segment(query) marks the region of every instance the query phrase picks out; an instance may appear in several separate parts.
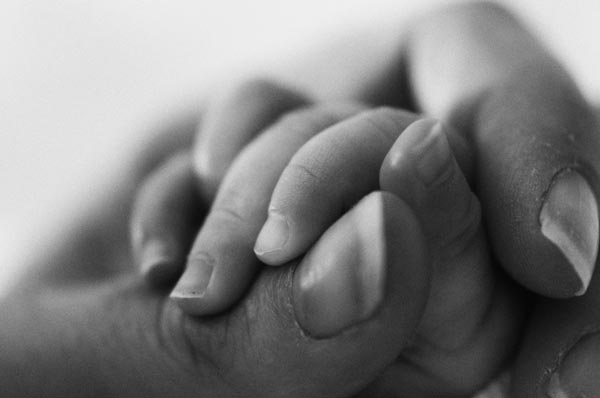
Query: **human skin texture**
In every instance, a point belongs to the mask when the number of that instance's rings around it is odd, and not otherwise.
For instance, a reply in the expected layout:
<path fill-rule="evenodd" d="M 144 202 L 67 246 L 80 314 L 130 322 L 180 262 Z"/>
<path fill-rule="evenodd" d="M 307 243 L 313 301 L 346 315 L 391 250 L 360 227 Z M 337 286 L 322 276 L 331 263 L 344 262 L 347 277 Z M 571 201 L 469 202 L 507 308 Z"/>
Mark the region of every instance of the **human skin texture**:
<path fill-rule="evenodd" d="M 145 168 L 132 168 L 132 177 L 109 193 L 106 200 L 77 219 L 57 239 L 35 253 L 37 259 L 26 277 L 1 305 L 2 330 L 0 339 L 3 355 L 1 366 L 3 396 L 42 395 L 53 396 L 97 396 L 199 395 L 212 393 L 233 396 L 239 393 L 217 369 L 227 366 L 237 348 L 236 330 L 248 331 L 247 315 L 272 303 L 281 304 L 274 288 L 290 282 L 280 272 L 270 271 L 259 278 L 244 303 L 229 313 L 201 321 L 188 317 L 165 299 L 166 292 L 148 289 L 132 273 L 132 261 L 127 250 L 127 218 L 132 194 Z M 595 160 L 591 158 L 596 139 L 580 138 L 597 131 L 588 108 L 568 80 L 559 79 L 562 90 L 542 88 L 556 81 L 543 74 L 521 84 L 501 79 L 485 90 L 489 98 L 487 114 L 495 115 L 504 108 L 494 104 L 506 104 L 506 109 L 518 111 L 492 123 L 485 123 L 478 112 L 487 106 L 473 107 L 469 95 L 445 96 L 448 106 L 429 107 L 445 114 L 454 126 L 469 127 L 474 119 L 484 126 L 501 126 L 511 118 L 524 118 L 523 124 L 533 123 L 532 138 L 542 131 L 570 131 L 573 123 L 586 134 L 576 135 L 575 144 L 542 146 L 554 150 L 567 148 L 567 155 L 541 155 L 545 183 L 567 164 L 562 161 L 582 149 L 585 179 L 594 186 Z M 578 340 L 594 355 L 594 342 L 579 337 L 594 328 L 598 321 L 596 283 L 592 277 L 588 296 L 566 302 L 544 299 L 535 309 L 516 369 L 514 392 L 518 396 L 545 396 L 546 381 L 552 379 L 548 369 L 558 369 L 561 362 L 567 367 L 551 391 L 558 397 L 574 385 L 578 388 L 586 383 L 582 380 L 565 383 L 571 375 L 586 375 L 576 371 L 579 360 L 563 353 Z M 306 394 L 309 390 L 298 391 L 297 377 L 302 376 L 302 387 L 318 393 L 342 396 L 368 382 L 348 370 L 344 379 L 329 378 L 327 373 L 317 380 L 306 381 L 306 374 L 293 373 L 285 362 L 272 376 L 251 368 L 252 376 L 277 377 L 293 392 Z M 496 16 L 498 12 L 492 5 L 456 8 L 454 21 L 465 27 L 477 20 L 470 11 Z M 418 308 L 408 308 L 403 330 L 383 333 L 395 348 L 402 348 Z M 319 349 L 309 364 L 333 365 L 322 360 L 330 358 L 367 363 L 370 357 L 354 356 L 351 349 L 344 358 Z M 258 343 L 280 347 L 281 342 L 267 340 L 280 325 L 291 320 L 284 307 L 273 322 Z M 472 152 L 480 165 L 490 156 L 490 143 L 503 144 L 503 140 L 481 140 Z M 566 277 L 564 286 L 548 288 L 548 294 L 571 295 L 579 291 L 578 280 Z M 237 373 L 235 380 L 242 380 L 250 393 L 258 391 L 276 394 L 258 383 L 259 378 L 245 378 Z M 510 108 L 512 95 L 523 87 L 530 110 Z M 270 362 L 275 351 L 260 350 L 261 364 Z M 428 109 L 424 94 L 415 88 L 415 96 L 423 109 Z M 537 123 L 550 113 L 553 117 L 548 130 Z M 535 200 L 527 201 L 538 215 L 540 186 Z M 379 372 L 375 359 L 367 376 Z M 515 185 L 514 192 L 529 192 L 523 185 Z M 535 289 L 535 281 L 527 282 L 524 275 L 522 282 Z M 547 111 L 536 112 L 536 104 L 542 104 Z M 499 150 L 496 157 L 514 158 Z M 227 356 L 214 361 L 214 353 L 222 353 Z M 563 140 L 558 133 L 544 138 Z M 166 150 L 153 151 L 159 160 Z M 499 91 L 504 83 L 515 89 Z M 489 187 L 488 197 L 493 198 L 493 186 Z M 168 140 L 170 148 L 180 147 Z M 569 352 L 589 352 L 585 348 Z M 302 334 L 292 326 L 291 333 Z M 501 185 L 511 193 L 510 185 Z M 533 95 L 541 92 L 542 99 Z M 179 143 L 192 144 L 182 139 Z"/>
<path fill-rule="evenodd" d="M 469 148 L 459 160 L 482 202 L 490 239 L 497 260 L 518 283 L 541 295 L 563 298 L 584 294 L 593 279 L 598 244 L 597 171 L 598 123 L 591 110 L 564 69 L 511 15 L 494 5 L 481 4 L 450 8 L 415 22 L 401 52 L 397 70 L 408 72 L 408 77 L 392 80 L 406 85 L 404 93 L 388 99 L 439 117 L 454 124 Z M 301 252 L 314 237 L 309 233 L 299 233 L 303 236 L 284 250 L 258 252 L 265 262 L 276 264 L 283 263 Z M 557 384 L 558 377 L 540 376 L 541 384 L 552 377 L 554 395 L 564 393 Z M 516 378 L 515 390 L 531 395 L 531 390 L 520 386 L 522 378 Z M 566 349 L 562 347 L 555 355 L 552 368 L 556 368 Z M 545 306 L 562 308 L 564 304 L 549 300 Z M 566 375 L 576 374 L 574 365 L 568 365 Z M 572 304 L 572 314 L 587 313 Z M 461 155 L 460 138 L 452 146 Z M 372 88 L 370 98 L 381 98 Z M 587 345 L 593 346 L 593 339 L 585 339 Z M 294 219 L 310 220 L 306 215 Z M 206 296 L 201 299 L 208 303 L 210 297 Z M 581 315 L 584 320 L 591 316 Z"/>
<path fill-rule="evenodd" d="M 11 396 L 45 395 L 52 396 L 192 396 L 349 396 L 373 380 L 406 344 L 417 323 L 428 293 L 424 243 L 415 232 L 419 230 L 418 222 L 410 209 L 392 196 L 364 202 L 367 209 L 373 203 L 392 208 L 386 221 L 377 224 L 398 243 L 387 255 L 394 259 L 394 250 L 401 250 L 406 262 L 404 266 L 391 269 L 387 276 L 393 285 L 379 314 L 346 334 L 324 340 L 310 338 L 298 326 L 290 303 L 293 267 L 262 272 L 243 302 L 231 311 L 212 318 L 195 318 L 187 316 L 161 290 L 151 289 L 133 272 L 127 248 L 119 243 L 127 242 L 127 231 L 123 224 L 131 199 L 129 186 L 124 184 L 120 195 L 113 197 L 65 237 L 55 255 L 49 254 L 37 264 L 47 272 L 30 275 L 2 305 L 0 311 L 3 321 L 0 343 L 4 355 L 0 368 L 2 376 L 2 395 Z M 397 228 L 410 228 L 413 234 L 398 234 Z"/>

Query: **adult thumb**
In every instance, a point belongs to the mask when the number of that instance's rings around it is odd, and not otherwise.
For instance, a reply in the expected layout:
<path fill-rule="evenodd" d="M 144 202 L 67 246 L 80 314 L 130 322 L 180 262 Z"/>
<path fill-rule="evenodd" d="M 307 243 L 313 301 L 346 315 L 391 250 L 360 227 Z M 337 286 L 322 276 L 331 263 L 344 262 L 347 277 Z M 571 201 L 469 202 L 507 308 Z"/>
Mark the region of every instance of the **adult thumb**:
<path fill-rule="evenodd" d="M 204 338 L 196 339 L 205 355 L 209 355 L 220 374 L 242 396 L 331 397 L 353 395 L 375 380 L 409 343 L 421 318 L 429 291 L 429 260 L 420 226 L 411 209 L 398 198 L 388 193 L 376 192 L 367 196 L 331 226 L 296 267 L 265 268 L 243 301 L 230 312 L 213 318 L 197 318 L 187 326 L 206 328 L 207 324 L 227 326 L 223 328 L 208 328 Z"/>

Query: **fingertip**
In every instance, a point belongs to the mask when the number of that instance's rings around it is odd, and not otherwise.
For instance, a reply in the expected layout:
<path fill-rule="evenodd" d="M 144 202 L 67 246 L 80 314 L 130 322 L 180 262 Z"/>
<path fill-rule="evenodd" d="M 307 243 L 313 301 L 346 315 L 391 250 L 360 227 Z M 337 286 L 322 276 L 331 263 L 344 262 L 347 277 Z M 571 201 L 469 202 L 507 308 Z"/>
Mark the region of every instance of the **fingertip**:
<path fill-rule="evenodd" d="M 182 259 L 178 259 L 173 255 L 174 249 L 165 241 L 158 238 L 146 242 L 142 247 L 139 256 L 139 271 L 146 281 L 152 285 L 159 286 L 173 281 L 183 265 Z"/>
<path fill-rule="evenodd" d="M 415 116 L 410 113 L 389 108 L 374 109 L 356 114 L 356 110 L 347 112 L 347 117 L 333 124 L 329 124 L 317 135 L 311 138 L 292 158 L 281 175 L 271 198 L 270 207 L 285 218 L 289 229 L 287 240 L 282 235 L 284 223 L 278 222 L 279 226 L 275 227 L 275 217 L 271 218 L 263 230 L 255 248 L 257 256 L 266 264 L 277 265 L 290 261 L 304 253 L 337 218 L 349 208 L 353 206 L 365 195 L 378 188 L 378 177 L 381 164 L 391 144 L 402 128 L 415 120 Z M 307 123 L 314 131 L 315 119 L 297 119 L 290 130 L 298 130 L 298 125 Z"/>
<path fill-rule="evenodd" d="M 287 218 L 275 211 L 270 211 L 266 221 L 259 232 L 254 248 L 254 252 L 260 260 L 266 264 L 275 266 L 283 264 L 288 261 L 288 254 L 285 249 L 290 236 L 290 226 Z"/>
<path fill-rule="evenodd" d="M 303 94 L 276 82 L 267 79 L 255 78 L 234 85 L 225 90 L 213 100 L 207 110 L 201 130 L 197 135 L 194 153 L 194 165 L 196 172 L 206 183 L 206 192 L 209 197 L 213 198 L 227 170 L 237 155 L 252 139 L 277 120 L 280 116 L 293 109 L 301 107 L 310 103 L 309 99 Z"/>
<path fill-rule="evenodd" d="M 188 153 L 180 153 L 173 156 L 158 168 L 145 180 L 140 188 L 133 206 L 131 218 L 130 235 L 133 256 L 139 273 L 152 285 L 163 285 L 177 277 L 185 262 L 185 255 L 194 237 L 203 215 L 203 205 L 196 190 L 196 180 L 191 170 L 191 159 Z"/>
<path fill-rule="evenodd" d="M 245 235 L 238 230 L 232 230 L 228 227 L 222 230 L 211 228 L 208 235 L 204 229 L 196 241 L 188 258 L 186 269 L 171 293 L 171 298 L 187 313 L 191 315 L 212 315 L 220 313 L 229 309 L 244 296 L 254 280 L 261 264 L 252 253 L 251 248 Z M 219 224 L 219 220 L 214 218 L 208 221 L 212 226 Z"/>
<path fill-rule="evenodd" d="M 384 159 L 380 171 L 380 185 L 382 189 L 391 192 L 405 200 L 417 212 L 429 235 L 432 230 L 442 229 L 448 231 L 458 229 L 465 224 L 463 219 L 468 218 L 475 209 L 471 205 L 473 195 L 452 151 L 447 135 L 450 130 L 440 122 L 434 119 L 421 119 L 408 126 L 394 143 Z M 449 222 L 453 225 L 442 225 Z"/>
<path fill-rule="evenodd" d="M 210 301 L 206 299 L 206 294 L 211 281 L 214 269 L 214 264 L 208 259 L 204 258 L 196 261 L 189 261 L 185 271 L 170 294 L 170 298 L 176 302 L 183 311 L 191 315 L 204 315 L 213 310 L 210 305 Z"/>
<path fill-rule="evenodd" d="M 568 267 L 576 274 L 581 285 L 575 293 L 576 297 L 582 295 L 586 292 L 591 280 L 596 264 L 598 250 L 599 226 L 598 207 L 594 193 L 584 177 L 574 170 L 568 169 L 557 174 L 553 180 L 551 188 L 545 197 L 539 216 L 542 234 L 559 249 L 564 256 Z"/>
<path fill-rule="evenodd" d="M 449 168 L 449 164 L 453 157 L 446 135 L 446 129 L 441 122 L 435 119 L 420 119 L 409 125 L 395 141 L 385 158 L 380 173 L 380 182 L 382 186 L 393 186 L 398 179 L 397 175 L 407 169 L 411 169 L 414 173 L 417 180 L 426 188 L 442 178 Z"/>
<path fill-rule="evenodd" d="M 290 231 L 289 224 L 286 217 L 274 211 L 270 211 L 267 219 L 261 229 L 256 241 L 256 244 L 254 249 L 257 254 L 264 255 L 268 254 L 272 252 L 279 251 L 283 249 L 288 240 Z"/>

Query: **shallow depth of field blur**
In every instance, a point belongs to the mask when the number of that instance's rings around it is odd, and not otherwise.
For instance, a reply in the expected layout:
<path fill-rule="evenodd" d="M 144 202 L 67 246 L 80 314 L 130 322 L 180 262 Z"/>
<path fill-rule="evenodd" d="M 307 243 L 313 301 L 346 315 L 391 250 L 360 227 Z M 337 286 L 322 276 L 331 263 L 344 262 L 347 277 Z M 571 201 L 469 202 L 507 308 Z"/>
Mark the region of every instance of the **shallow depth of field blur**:
<path fill-rule="evenodd" d="M 436 0 L 308 0 L 289 2 L 272 0 L 164 1 L 105 0 L 96 2 L 75 0 L 0 0 L 0 295 L 19 273 L 24 256 L 35 256 L 36 243 L 57 234 L 83 204 L 93 199 L 122 171 L 124 161 L 157 122 L 180 110 L 196 108 L 206 93 L 247 73 L 269 72 L 279 76 L 293 76 L 297 62 L 321 55 L 319 49 L 327 48 L 339 40 L 364 46 L 356 37 L 373 34 L 383 37 L 412 15 L 448 1 Z M 569 2 L 558 0 L 505 0 L 506 4 L 524 19 L 568 67 L 589 99 L 600 104 L 600 24 L 600 2 L 596 0 Z M 386 41 L 367 42 L 375 53 Z"/>

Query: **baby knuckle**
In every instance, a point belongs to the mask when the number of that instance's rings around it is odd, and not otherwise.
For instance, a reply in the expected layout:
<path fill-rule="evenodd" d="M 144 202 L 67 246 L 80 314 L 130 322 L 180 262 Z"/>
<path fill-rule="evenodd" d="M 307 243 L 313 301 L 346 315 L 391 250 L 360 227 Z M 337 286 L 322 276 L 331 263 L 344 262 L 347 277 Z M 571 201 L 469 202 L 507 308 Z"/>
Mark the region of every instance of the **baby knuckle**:
<path fill-rule="evenodd" d="M 303 191 L 309 190 L 313 187 L 325 184 L 328 177 L 324 171 L 324 168 L 319 166 L 318 162 L 311 164 L 306 164 L 302 162 L 291 162 L 285 170 L 285 174 L 282 178 L 283 180 L 292 182 L 292 186 L 301 188 Z"/>
<path fill-rule="evenodd" d="M 278 122 L 278 128 L 298 134 L 313 133 L 318 131 L 327 124 L 323 121 L 325 117 L 314 108 L 304 108 L 296 110 L 287 113 L 280 118 Z"/>
<path fill-rule="evenodd" d="M 254 198 L 247 193 L 252 189 L 248 183 L 236 183 L 230 184 L 221 191 L 209 212 L 207 220 L 222 222 L 235 225 L 243 225 L 247 224 L 250 211 L 256 206 Z"/>
<path fill-rule="evenodd" d="M 389 137 L 398 137 L 404 129 L 411 123 L 417 119 L 416 115 L 410 112 L 389 107 L 380 107 L 375 109 L 366 111 L 362 113 L 365 121 L 379 133 Z"/>
<path fill-rule="evenodd" d="M 313 136 L 347 117 L 352 115 L 357 112 L 358 106 L 350 104 L 334 104 L 327 106 L 315 106 L 298 108 L 285 114 L 280 117 L 276 124 L 278 129 L 282 129 L 291 133 L 309 137 Z"/>
<path fill-rule="evenodd" d="M 246 225 L 248 221 L 246 217 L 243 212 L 234 206 L 219 205 L 211 209 L 210 217 L 214 220 L 218 220 L 220 223 L 224 223 L 236 225 Z"/>

